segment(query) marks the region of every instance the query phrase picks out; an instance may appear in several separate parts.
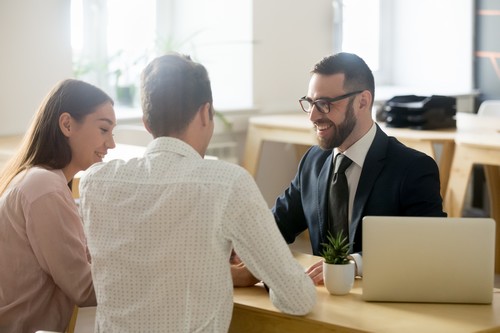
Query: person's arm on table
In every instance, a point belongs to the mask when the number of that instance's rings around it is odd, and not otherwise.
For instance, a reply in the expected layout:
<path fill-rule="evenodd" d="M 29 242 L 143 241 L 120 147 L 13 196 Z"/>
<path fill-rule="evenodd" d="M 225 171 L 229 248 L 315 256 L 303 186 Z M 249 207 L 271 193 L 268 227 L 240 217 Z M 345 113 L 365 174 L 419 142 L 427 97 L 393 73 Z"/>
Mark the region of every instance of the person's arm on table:
<path fill-rule="evenodd" d="M 231 267 L 231 273 L 234 287 L 247 287 L 252 286 L 259 282 L 260 282 L 256 277 L 252 275 L 245 265 L 239 258 L 236 254 L 233 254 L 230 261 Z M 237 257 L 237 261 L 233 259 L 233 256 Z"/>
<path fill-rule="evenodd" d="M 253 179 L 246 171 L 238 180 L 233 190 L 226 214 L 225 220 L 232 222 L 224 225 L 224 235 L 233 242 L 234 250 L 245 264 L 248 271 L 260 281 L 261 279 L 270 289 L 270 297 L 274 306 L 283 312 L 294 315 L 304 315 L 311 311 L 316 301 L 316 290 L 312 281 L 301 266 L 293 257 L 277 227 L 272 214 Z"/>

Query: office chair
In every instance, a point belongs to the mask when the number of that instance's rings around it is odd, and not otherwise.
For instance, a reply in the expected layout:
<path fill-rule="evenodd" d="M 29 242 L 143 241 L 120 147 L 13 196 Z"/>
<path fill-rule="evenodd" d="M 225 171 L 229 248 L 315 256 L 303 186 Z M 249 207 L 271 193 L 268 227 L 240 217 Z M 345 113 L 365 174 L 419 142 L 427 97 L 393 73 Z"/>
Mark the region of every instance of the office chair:
<path fill-rule="evenodd" d="M 479 117 L 480 116 L 496 116 L 500 117 L 500 100 L 486 100 L 481 103 L 477 113 Z"/>

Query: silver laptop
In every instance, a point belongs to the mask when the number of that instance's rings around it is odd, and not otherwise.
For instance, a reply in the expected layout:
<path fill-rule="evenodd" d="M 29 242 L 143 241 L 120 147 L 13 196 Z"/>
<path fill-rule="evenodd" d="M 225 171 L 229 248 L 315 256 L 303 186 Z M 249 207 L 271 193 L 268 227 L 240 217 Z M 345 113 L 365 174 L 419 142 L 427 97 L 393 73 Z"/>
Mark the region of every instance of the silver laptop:
<path fill-rule="evenodd" d="M 494 283 L 495 223 L 491 218 L 442 218 L 420 217 L 382 217 L 368 216 L 363 219 L 363 269 L 362 298 L 367 301 L 408 302 L 453 303 L 477 303 L 488 304 L 492 302 Z"/>

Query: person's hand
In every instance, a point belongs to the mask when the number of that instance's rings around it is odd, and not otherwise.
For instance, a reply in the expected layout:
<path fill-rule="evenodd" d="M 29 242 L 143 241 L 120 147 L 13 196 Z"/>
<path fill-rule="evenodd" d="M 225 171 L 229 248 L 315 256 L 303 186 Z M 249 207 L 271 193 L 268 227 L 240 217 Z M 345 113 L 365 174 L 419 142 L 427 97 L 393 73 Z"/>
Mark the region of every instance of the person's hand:
<path fill-rule="evenodd" d="M 247 287 L 252 286 L 261 281 L 254 277 L 244 264 L 245 263 L 241 262 L 237 264 L 231 264 L 231 273 L 233 281 L 233 286 L 236 287 Z"/>
<path fill-rule="evenodd" d="M 233 265 L 237 265 L 243 262 L 241 260 L 239 257 L 233 249 L 231 253 L 230 260 L 230 264 Z"/>
<path fill-rule="evenodd" d="M 233 287 L 245 287 L 252 286 L 261 281 L 253 276 L 239 257 L 233 249 L 230 257 L 231 273 L 233 281 Z"/>
<path fill-rule="evenodd" d="M 306 272 L 313 281 L 314 285 L 319 285 L 324 283 L 323 278 L 323 262 L 322 260 L 318 262 L 309 267 L 306 271 Z"/>

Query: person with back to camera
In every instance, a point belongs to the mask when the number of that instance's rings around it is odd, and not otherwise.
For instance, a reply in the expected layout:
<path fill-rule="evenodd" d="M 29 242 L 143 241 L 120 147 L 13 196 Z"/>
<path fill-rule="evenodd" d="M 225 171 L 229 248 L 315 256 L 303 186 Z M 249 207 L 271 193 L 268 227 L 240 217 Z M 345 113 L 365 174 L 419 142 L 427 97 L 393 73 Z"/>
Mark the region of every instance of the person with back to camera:
<path fill-rule="evenodd" d="M 373 74 L 363 59 L 354 54 L 344 52 L 325 57 L 314 66 L 307 94 L 299 100 L 301 109 L 307 114 L 316 131 L 318 145 L 311 147 L 302 158 L 295 176 L 290 185 L 276 201 L 272 210 L 276 223 L 287 243 L 293 243 L 298 235 L 308 229 L 313 255 L 320 255 L 322 244 L 327 242 L 328 231 L 334 235 L 342 228 L 335 227 L 334 214 L 338 211 L 328 207 L 338 198 L 329 194 L 335 160 L 348 158 L 345 173 L 348 190 L 344 218 L 344 229 L 351 243 L 351 257 L 356 263 L 357 275 L 362 276 L 362 218 L 369 215 L 386 216 L 447 216 L 443 211 L 438 167 L 434 160 L 423 153 L 405 146 L 393 137 L 388 137 L 372 119 L 372 111 L 375 88 Z M 323 282 L 322 261 L 318 261 L 306 271 L 317 285 Z M 242 285 L 255 283 L 258 279 L 252 279 L 251 274 L 242 272 Z"/>
<path fill-rule="evenodd" d="M 112 99 L 98 88 L 81 81 L 69 79 L 58 83 L 47 96 L 36 114 L 20 148 L 0 174 L 0 332 L 34 332 L 38 330 L 57 331 L 62 332 L 67 328 L 75 305 L 82 306 L 97 305 L 92 280 L 90 262 L 82 222 L 69 185 L 76 173 L 103 159 L 108 149 L 116 147 L 111 134 L 116 122 Z"/>
<path fill-rule="evenodd" d="M 229 327 L 233 306 L 233 294 L 232 267 L 229 262 L 233 247 L 237 251 L 250 271 L 269 286 L 271 302 L 280 310 L 288 314 L 303 315 L 309 312 L 315 304 L 316 290 L 311 279 L 293 258 L 274 221 L 273 216 L 252 177 L 241 167 L 224 161 L 203 159 L 214 130 L 214 112 L 210 82 L 206 69 L 186 56 L 170 54 L 155 59 L 145 67 L 141 79 L 141 95 L 144 125 L 155 139 L 147 146 L 144 156 L 126 162 L 119 160 L 93 165 L 82 178 L 80 185 L 82 213 L 92 260 L 92 268 L 98 304 L 96 315 L 96 326 L 99 332 L 226 332 Z"/>

